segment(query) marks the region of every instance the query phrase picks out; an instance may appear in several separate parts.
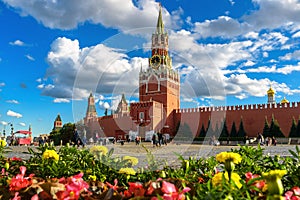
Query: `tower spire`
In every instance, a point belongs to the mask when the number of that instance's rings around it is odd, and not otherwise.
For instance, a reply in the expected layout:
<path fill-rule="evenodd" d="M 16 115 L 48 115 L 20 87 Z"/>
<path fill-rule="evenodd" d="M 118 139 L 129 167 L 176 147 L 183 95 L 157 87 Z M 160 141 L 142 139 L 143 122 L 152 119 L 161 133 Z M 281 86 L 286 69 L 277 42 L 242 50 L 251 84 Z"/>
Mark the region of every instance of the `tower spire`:
<path fill-rule="evenodd" d="M 157 24 L 156 32 L 159 34 L 163 34 L 164 32 L 164 26 L 162 18 L 162 7 L 160 2 L 159 5 L 159 14 Z"/>

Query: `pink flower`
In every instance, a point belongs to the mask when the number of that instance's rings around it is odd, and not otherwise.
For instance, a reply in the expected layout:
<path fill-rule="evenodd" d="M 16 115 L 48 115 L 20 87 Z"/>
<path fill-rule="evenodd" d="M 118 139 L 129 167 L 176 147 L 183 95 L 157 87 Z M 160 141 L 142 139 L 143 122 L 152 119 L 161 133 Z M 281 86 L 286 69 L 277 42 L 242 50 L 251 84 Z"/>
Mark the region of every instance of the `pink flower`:
<path fill-rule="evenodd" d="M 78 175 L 75 175 L 66 179 L 64 178 L 60 179 L 60 181 L 59 182 L 64 184 L 66 190 L 64 191 L 60 191 L 56 193 L 58 199 L 60 200 L 64 200 L 79 199 L 80 195 L 80 194 L 82 191 L 86 191 L 88 189 L 89 185 L 82 179 L 83 173 L 79 173 Z"/>
<path fill-rule="evenodd" d="M 118 188 L 117 183 L 118 185 L 118 181 L 116 178 L 114 181 L 114 185 L 113 185 L 108 182 L 106 182 L 107 185 L 114 190 L 117 191 Z"/>
<path fill-rule="evenodd" d="M 174 184 L 164 181 L 162 183 L 162 187 L 161 191 L 164 193 L 163 198 L 165 200 L 184 200 L 185 198 L 184 192 L 185 193 L 191 190 L 189 189 L 191 188 L 185 187 L 179 194 L 177 189 Z"/>
<path fill-rule="evenodd" d="M 291 190 L 290 190 L 285 193 L 285 199 L 288 200 L 300 200 L 300 188 L 295 186 L 296 187 L 291 188 Z"/>
<path fill-rule="evenodd" d="M 265 185 L 266 185 L 265 180 L 259 180 L 255 181 L 252 185 L 261 190 L 262 190 Z M 248 183 L 251 179 L 258 178 L 261 176 L 257 174 L 254 174 L 254 175 L 250 172 L 248 172 L 245 174 L 246 178 L 246 183 Z M 252 189 L 251 191 L 253 191 Z"/>
<path fill-rule="evenodd" d="M 11 200 L 21 200 L 21 197 L 17 195 L 19 195 L 19 192 L 16 192 L 14 198 Z"/>
<path fill-rule="evenodd" d="M 10 191 L 17 191 L 27 187 L 31 185 L 32 185 L 32 180 L 31 178 L 35 175 L 31 174 L 30 173 L 29 177 L 24 177 L 26 171 L 26 167 L 25 166 L 21 166 L 20 169 L 21 174 L 17 174 L 16 177 L 13 177 L 10 182 Z"/>

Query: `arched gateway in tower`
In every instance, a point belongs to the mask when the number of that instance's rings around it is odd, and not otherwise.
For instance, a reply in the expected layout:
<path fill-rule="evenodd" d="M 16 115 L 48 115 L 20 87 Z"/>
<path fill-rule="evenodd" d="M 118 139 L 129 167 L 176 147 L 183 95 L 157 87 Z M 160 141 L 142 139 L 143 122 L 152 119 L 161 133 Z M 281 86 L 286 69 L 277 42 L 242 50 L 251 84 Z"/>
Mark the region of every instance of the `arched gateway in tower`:
<path fill-rule="evenodd" d="M 169 47 L 168 34 L 165 30 L 162 18 L 161 8 L 160 6 L 156 29 L 152 35 L 151 56 L 148 60 L 149 60 L 147 68 L 143 71 L 142 67 L 139 74 L 139 98 L 140 102 L 130 104 L 130 115 L 134 123 L 138 125 L 138 129 L 140 137 L 144 137 L 146 131 L 160 131 L 165 133 L 172 132 L 173 122 L 172 112 L 176 109 L 180 109 L 180 77 L 177 71 L 172 68 L 172 60 L 169 54 Z"/>

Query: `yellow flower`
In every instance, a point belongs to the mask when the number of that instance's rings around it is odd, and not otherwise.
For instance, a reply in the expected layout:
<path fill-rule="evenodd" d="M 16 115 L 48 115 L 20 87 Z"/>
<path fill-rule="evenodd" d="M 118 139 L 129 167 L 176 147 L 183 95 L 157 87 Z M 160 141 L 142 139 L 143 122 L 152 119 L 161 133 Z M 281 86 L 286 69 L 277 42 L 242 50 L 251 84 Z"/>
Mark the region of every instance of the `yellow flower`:
<path fill-rule="evenodd" d="M 227 161 L 231 161 L 235 164 L 237 164 L 241 162 L 242 158 L 238 153 L 228 152 L 222 152 L 216 155 L 216 160 L 222 163 L 225 163 Z"/>
<path fill-rule="evenodd" d="M 90 149 L 90 152 L 94 155 L 96 155 L 102 153 L 104 155 L 106 155 L 108 151 L 107 147 L 103 146 L 98 146 L 100 145 L 96 146 L 92 146 Z"/>
<path fill-rule="evenodd" d="M 262 174 L 266 179 L 275 177 L 277 178 L 281 178 L 285 175 L 287 174 L 287 170 L 269 170 L 271 171 Z"/>
<path fill-rule="evenodd" d="M 134 169 L 132 168 L 121 168 L 119 171 L 119 173 L 131 175 L 135 175 L 136 173 Z"/>
<path fill-rule="evenodd" d="M 126 160 L 130 162 L 132 166 L 134 166 L 138 164 L 138 158 L 130 156 L 125 156 L 124 155 L 123 160 Z"/>
<path fill-rule="evenodd" d="M 213 178 L 212 177 L 212 182 L 213 186 L 222 186 L 222 182 L 223 176 L 223 174 L 225 179 L 228 183 L 229 179 L 228 174 L 227 172 L 223 173 L 219 173 L 215 174 Z M 240 178 L 241 179 L 239 175 L 236 173 L 231 173 L 231 179 L 239 189 L 240 187 L 241 189 L 242 185 L 240 182 Z"/>
<path fill-rule="evenodd" d="M 5 147 L 7 144 L 5 140 L 0 140 L 0 145 L 1 147 Z"/>
<path fill-rule="evenodd" d="M 42 156 L 43 159 L 53 159 L 57 161 L 59 160 L 59 156 L 56 152 L 55 150 L 47 150 L 49 149 L 45 150 L 45 151 Z"/>
<path fill-rule="evenodd" d="M 89 179 L 93 181 L 96 181 L 97 177 L 94 175 L 89 175 Z"/>
<path fill-rule="evenodd" d="M 265 179 L 266 179 L 268 186 L 268 193 L 272 195 L 281 195 L 284 191 L 283 185 L 281 179 L 287 172 L 286 170 L 269 170 L 271 171 L 262 174 Z"/>

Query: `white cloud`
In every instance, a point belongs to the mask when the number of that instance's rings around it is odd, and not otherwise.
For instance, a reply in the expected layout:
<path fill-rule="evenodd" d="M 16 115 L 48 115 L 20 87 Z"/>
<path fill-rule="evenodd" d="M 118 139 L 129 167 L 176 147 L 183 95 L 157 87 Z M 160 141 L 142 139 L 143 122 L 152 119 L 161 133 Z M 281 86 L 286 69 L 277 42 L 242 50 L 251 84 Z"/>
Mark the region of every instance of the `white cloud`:
<path fill-rule="evenodd" d="M 71 101 L 68 99 L 60 98 L 56 98 L 52 101 L 55 103 L 68 103 Z"/>
<path fill-rule="evenodd" d="M 246 23 L 241 23 L 235 19 L 232 18 L 228 16 L 219 16 L 218 19 L 211 20 L 207 20 L 203 22 L 195 22 L 194 27 L 195 25 L 194 31 L 198 33 L 200 37 L 205 37 L 203 38 L 210 37 L 219 37 L 219 36 L 223 37 L 228 38 L 245 33 L 247 33 L 249 29 L 249 25 Z"/>
<path fill-rule="evenodd" d="M 9 42 L 10 45 L 17 46 L 23 46 L 26 44 L 22 41 L 20 40 L 16 40 L 13 42 Z"/>
<path fill-rule="evenodd" d="M 297 50 L 291 53 L 288 53 L 283 56 L 279 57 L 279 59 L 284 60 L 290 60 L 295 59 L 296 60 L 300 60 L 300 50 Z"/>
<path fill-rule="evenodd" d="M 255 65 L 256 63 L 250 60 L 247 60 L 243 65 L 247 67 Z"/>
<path fill-rule="evenodd" d="M 1 121 L 0 120 L 1 125 L 7 125 L 8 123 L 9 122 Z"/>
<path fill-rule="evenodd" d="M 1 82 L 0 83 L 0 87 L 6 86 L 5 85 L 5 83 Z"/>
<path fill-rule="evenodd" d="M 20 121 L 19 125 L 25 127 L 27 125 L 25 123 L 21 122 Z"/>
<path fill-rule="evenodd" d="M 5 102 L 9 103 L 14 104 L 18 104 L 20 103 L 16 100 L 8 100 Z"/>
<path fill-rule="evenodd" d="M 146 67 L 148 63 L 148 58 L 130 58 L 119 49 L 110 48 L 102 44 L 90 47 L 80 48 L 78 40 L 72 40 L 65 38 L 57 38 L 52 45 L 47 58 L 49 65 L 46 76 L 51 83 L 43 80 L 37 87 L 42 90 L 42 94 L 56 98 L 75 99 L 84 99 L 88 96 L 90 91 L 95 91 L 102 94 L 119 94 L 124 92 L 128 94 L 136 93 L 138 89 L 138 76 L 141 65 Z"/>
<path fill-rule="evenodd" d="M 116 28 L 124 31 L 144 27 L 155 27 L 156 22 L 152 20 L 157 17 L 158 10 L 159 8 L 158 3 L 153 0 L 145 0 L 137 1 L 135 6 L 131 0 L 104 0 L 92 1 L 78 0 L 75 2 L 66 0 L 54 1 L 46 1 L 42 3 L 37 0 L 18 1 L 12 0 L 3 0 L 6 4 L 19 10 L 20 10 L 22 16 L 30 15 L 45 26 L 50 28 L 69 29 L 73 29 L 85 22 L 104 25 L 106 27 Z M 167 28 L 176 25 L 179 11 L 177 11 L 177 14 L 172 16 L 163 8 L 163 17 Z"/>
<path fill-rule="evenodd" d="M 22 118 L 22 115 L 19 113 L 9 110 L 8 110 L 6 114 L 7 114 L 7 116 L 15 117 L 18 118 Z"/>
<path fill-rule="evenodd" d="M 27 55 L 24 56 L 29 60 L 34 61 L 35 60 L 32 56 L 27 54 Z"/>
<path fill-rule="evenodd" d="M 292 38 L 296 38 L 300 37 L 300 31 L 296 32 L 296 33 L 292 35 Z"/>

